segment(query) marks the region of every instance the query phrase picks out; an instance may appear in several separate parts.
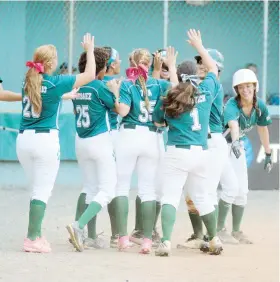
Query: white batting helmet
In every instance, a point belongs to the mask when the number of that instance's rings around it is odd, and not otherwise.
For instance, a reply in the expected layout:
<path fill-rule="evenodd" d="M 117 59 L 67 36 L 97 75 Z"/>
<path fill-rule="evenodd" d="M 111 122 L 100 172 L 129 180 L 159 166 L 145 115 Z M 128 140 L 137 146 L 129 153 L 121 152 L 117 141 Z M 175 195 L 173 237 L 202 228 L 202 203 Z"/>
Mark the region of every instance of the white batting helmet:
<path fill-rule="evenodd" d="M 257 78 L 255 74 L 252 70 L 248 69 L 240 69 L 234 73 L 233 78 L 232 87 L 235 94 L 236 93 L 235 88 L 237 85 L 245 83 L 255 83 L 256 85 L 256 92 L 260 91 L 259 90 L 259 83 Z"/>

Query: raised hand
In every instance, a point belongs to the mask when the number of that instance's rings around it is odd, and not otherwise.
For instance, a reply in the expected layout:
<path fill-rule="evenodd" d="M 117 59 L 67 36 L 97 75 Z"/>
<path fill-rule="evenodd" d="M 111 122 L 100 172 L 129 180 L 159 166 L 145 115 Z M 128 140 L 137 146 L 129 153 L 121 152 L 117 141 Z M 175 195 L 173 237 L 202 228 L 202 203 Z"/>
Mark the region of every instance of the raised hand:
<path fill-rule="evenodd" d="M 92 37 L 90 33 L 86 33 L 83 38 L 83 41 L 81 43 L 83 48 L 86 52 L 89 51 L 94 50 L 94 37 L 93 35 Z"/>
<path fill-rule="evenodd" d="M 176 52 L 174 47 L 169 46 L 166 51 L 166 55 L 165 64 L 170 68 L 174 66 L 175 68 L 176 66 L 176 61 L 178 53 L 179 52 Z"/>
<path fill-rule="evenodd" d="M 195 48 L 200 48 L 198 47 L 202 46 L 202 42 L 201 35 L 199 29 L 197 32 L 195 29 L 191 29 L 187 31 L 188 40 L 187 41 L 189 44 Z"/>

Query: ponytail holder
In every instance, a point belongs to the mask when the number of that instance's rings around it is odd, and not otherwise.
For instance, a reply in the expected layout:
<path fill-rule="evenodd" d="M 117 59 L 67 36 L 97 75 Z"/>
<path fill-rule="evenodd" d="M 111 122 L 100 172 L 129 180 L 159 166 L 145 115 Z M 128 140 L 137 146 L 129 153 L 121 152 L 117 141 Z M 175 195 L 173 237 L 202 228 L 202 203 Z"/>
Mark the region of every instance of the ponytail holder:
<path fill-rule="evenodd" d="M 109 67 L 116 59 L 118 55 L 118 54 L 117 50 L 112 48 L 111 51 L 112 49 L 111 53 L 111 57 L 109 59 L 107 63 L 107 67 Z"/>
<path fill-rule="evenodd" d="M 140 76 L 144 76 L 143 77 L 145 81 L 148 79 L 148 68 L 142 64 L 140 64 L 136 67 L 131 67 L 126 70 L 126 74 L 129 81 L 130 80 L 134 83 Z"/>
<path fill-rule="evenodd" d="M 38 73 L 44 73 L 44 67 L 42 63 L 36 63 L 31 61 L 27 61 L 29 62 L 26 62 L 26 66 L 30 68 L 34 68 Z"/>
<path fill-rule="evenodd" d="M 193 75 L 181 74 L 182 82 L 185 83 L 188 81 L 192 84 L 192 86 L 196 88 L 198 87 L 198 83 L 199 79 L 197 75 Z"/>

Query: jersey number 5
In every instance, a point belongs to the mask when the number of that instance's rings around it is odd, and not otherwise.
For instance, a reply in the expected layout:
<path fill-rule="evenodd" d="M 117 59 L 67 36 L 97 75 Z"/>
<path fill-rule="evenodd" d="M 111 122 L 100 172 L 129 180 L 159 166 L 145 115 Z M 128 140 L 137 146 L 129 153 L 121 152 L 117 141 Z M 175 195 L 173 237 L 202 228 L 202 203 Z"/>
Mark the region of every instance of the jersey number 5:
<path fill-rule="evenodd" d="M 192 131 L 197 131 L 201 130 L 201 124 L 199 122 L 199 116 L 198 109 L 196 108 L 192 108 L 194 109 L 190 112 L 190 116 L 191 116 L 193 120 Z"/>
<path fill-rule="evenodd" d="M 77 121 L 77 127 L 80 128 L 80 127 L 87 128 L 90 126 L 90 119 L 88 109 L 88 105 L 77 105 L 76 108 L 76 113 L 79 115 Z"/>
<path fill-rule="evenodd" d="M 40 114 L 38 114 L 35 112 L 33 107 L 28 97 L 26 96 L 24 96 L 23 101 L 23 116 L 27 118 L 31 118 L 29 117 L 35 118 L 39 118 L 40 116 Z"/>
<path fill-rule="evenodd" d="M 138 118 L 140 122 L 145 123 L 149 121 L 152 121 L 152 113 L 153 113 L 156 102 L 157 101 L 151 101 L 149 102 L 150 106 L 149 112 L 147 109 L 144 101 L 140 101 L 140 111 L 141 113 Z"/>

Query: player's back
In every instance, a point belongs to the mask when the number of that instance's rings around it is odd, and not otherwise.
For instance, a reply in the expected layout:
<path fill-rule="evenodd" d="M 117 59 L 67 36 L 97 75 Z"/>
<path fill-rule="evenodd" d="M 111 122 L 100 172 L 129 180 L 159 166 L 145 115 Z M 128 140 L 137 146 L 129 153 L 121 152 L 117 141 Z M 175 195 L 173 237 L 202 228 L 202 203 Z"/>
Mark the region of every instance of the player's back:
<path fill-rule="evenodd" d="M 42 109 L 40 114 L 34 112 L 33 107 L 28 96 L 24 90 L 24 86 L 25 82 L 23 83 L 22 92 L 23 97 L 22 102 L 22 117 L 20 125 L 20 130 L 24 130 L 33 129 L 37 130 L 52 129 L 59 129 L 58 124 L 58 120 L 60 109 L 61 99 L 62 95 L 66 93 L 71 91 L 75 82 L 75 76 L 62 75 L 54 76 L 43 74 L 43 79 L 41 89 Z"/>
<path fill-rule="evenodd" d="M 84 86 L 79 88 L 80 97 L 73 100 L 74 110 L 75 110 L 76 130 L 79 137 L 84 138 L 95 136 L 110 130 L 110 125 L 109 121 L 108 112 L 114 105 L 114 101 L 113 94 L 109 92 L 107 88 L 104 83 L 100 80 L 95 80 Z"/>
<path fill-rule="evenodd" d="M 149 111 L 146 106 L 145 97 L 141 88 L 138 82 L 134 83 L 128 80 L 123 81 L 121 86 L 120 93 L 121 95 L 120 102 L 124 103 L 130 106 L 130 111 L 127 116 L 122 119 L 122 123 L 129 123 L 142 126 L 147 126 L 151 127 L 155 125 L 152 122 L 152 115 L 154 108 L 160 97 L 169 87 L 170 83 L 164 80 L 159 80 L 149 77 L 146 82 L 146 86 L 148 95 L 149 103 Z"/>

